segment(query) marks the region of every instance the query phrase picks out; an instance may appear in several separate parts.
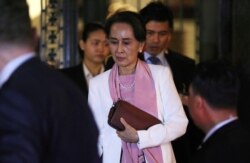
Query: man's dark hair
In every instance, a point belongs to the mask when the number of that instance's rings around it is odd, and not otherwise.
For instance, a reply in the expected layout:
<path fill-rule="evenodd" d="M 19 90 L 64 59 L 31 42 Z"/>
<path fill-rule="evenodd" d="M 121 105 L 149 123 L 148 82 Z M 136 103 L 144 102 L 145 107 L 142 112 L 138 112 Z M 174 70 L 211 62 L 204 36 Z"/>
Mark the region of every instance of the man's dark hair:
<path fill-rule="evenodd" d="M 105 33 L 106 33 L 104 26 L 102 24 L 95 22 L 90 22 L 86 23 L 83 29 L 82 36 L 81 34 L 81 38 L 85 43 L 91 34 L 92 33 L 96 31 L 101 30 Z M 81 58 L 84 58 L 84 52 L 78 45 L 78 50 L 80 51 L 78 51 Z"/>
<path fill-rule="evenodd" d="M 33 34 L 31 25 L 31 21 L 29 15 L 29 9 L 26 0 L 1 0 L 0 3 L 0 12 L 1 10 L 0 19 L 0 44 L 6 44 L 4 43 L 11 44 L 21 44 L 19 45 L 27 44 L 31 44 L 32 42 Z"/>
<path fill-rule="evenodd" d="M 239 79 L 236 71 L 232 64 L 224 60 L 217 60 L 215 61 L 209 61 L 198 64 L 192 81 L 191 84 L 194 94 L 197 94 L 201 96 L 207 101 L 209 105 L 214 107 L 218 107 L 229 108 L 227 109 L 233 108 L 231 109 L 237 108 L 237 102 L 239 90 Z"/>
<path fill-rule="evenodd" d="M 168 22 L 171 29 L 173 29 L 173 14 L 169 7 L 165 5 L 161 2 L 159 1 L 155 1 L 157 2 L 152 2 L 150 3 L 140 10 L 140 12 L 139 12 L 143 19 L 145 24 L 146 24 L 150 21 L 167 22 Z"/>
<path fill-rule="evenodd" d="M 107 20 L 105 25 L 105 29 L 109 37 L 110 35 L 110 31 L 113 24 L 118 23 L 125 23 L 131 26 L 135 37 L 137 41 L 141 42 L 145 41 L 146 37 L 146 32 L 145 25 L 144 25 L 140 15 L 134 12 L 130 11 L 124 11 L 122 12 L 118 12 L 114 14 L 109 18 Z"/>

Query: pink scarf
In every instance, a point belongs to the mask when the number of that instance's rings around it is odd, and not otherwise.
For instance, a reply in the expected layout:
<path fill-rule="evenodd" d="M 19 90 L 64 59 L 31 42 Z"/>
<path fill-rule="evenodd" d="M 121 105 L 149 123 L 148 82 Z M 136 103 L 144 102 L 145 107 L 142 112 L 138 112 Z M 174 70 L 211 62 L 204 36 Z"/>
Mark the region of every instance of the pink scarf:
<path fill-rule="evenodd" d="M 131 103 L 146 112 L 157 117 L 158 117 L 157 113 L 156 94 L 154 83 L 151 72 L 148 66 L 145 62 L 138 60 L 135 72 L 135 84 L 133 94 L 134 99 Z M 122 163 L 136 163 L 140 162 L 138 157 L 142 151 L 137 147 L 137 144 L 133 143 L 127 143 L 123 141 L 122 144 L 122 149 L 123 153 L 122 158 Z M 115 64 L 112 69 L 109 78 L 109 87 L 111 95 L 112 98 L 114 102 L 121 98 L 120 88 L 118 76 L 119 76 L 118 72 L 118 68 L 117 64 Z M 148 162 L 149 163 L 158 163 L 163 162 L 162 157 L 162 152 L 159 146 L 158 147 L 144 148 L 143 151 L 144 155 Z"/>

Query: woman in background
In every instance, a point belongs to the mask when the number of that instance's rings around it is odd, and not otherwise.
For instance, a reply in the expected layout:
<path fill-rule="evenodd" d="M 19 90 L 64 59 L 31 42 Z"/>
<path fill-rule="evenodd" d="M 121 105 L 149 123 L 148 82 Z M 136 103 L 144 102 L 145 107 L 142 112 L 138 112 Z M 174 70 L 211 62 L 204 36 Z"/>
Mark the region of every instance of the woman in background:
<path fill-rule="evenodd" d="M 84 27 L 84 28 L 81 39 L 79 42 L 79 46 L 82 54 L 83 54 L 83 58 L 82 62 L 78 65 L 70 68 L 63 69 L 62 71 L 77 84 L 81 89 L 85 95 L 88 95 L 88 84 L 90 79 L 95 76 L 103 72 L 104 70 L 104 61 L 106 57 L 107 57 L 109 53 L 109 49 L 107 41 L 107 36 L 105 32 L 104 28 L 101 24 L 95 23 L 91 22 L 93 23 L 87 23 Z"/>

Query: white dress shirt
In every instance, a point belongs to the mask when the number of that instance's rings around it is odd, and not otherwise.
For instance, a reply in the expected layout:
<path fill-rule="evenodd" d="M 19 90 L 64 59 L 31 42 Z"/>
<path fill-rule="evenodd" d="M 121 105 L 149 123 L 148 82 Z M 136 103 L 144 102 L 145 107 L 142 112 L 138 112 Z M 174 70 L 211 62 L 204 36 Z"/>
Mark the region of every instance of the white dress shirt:
<path fill-rule="evenodd" d="M 166 59 L 164 54 L 165 54 L 163 50 L 162 52 L 155 56 L 159 59 L 160 59 L 161 62 L 163 66 L 168 67 L 169 67 L 169 64 Z M 146 62 L 152 64 L 150 60 L 148 59 L 153 56 L 147 52 L 144 52 L 144 58 Z"/>
<path fill-rule="evenodd" d="M 83 70 L 85 78 L 87 82 L 87 85 L 89 85 L 90 78 L 91 80 L 94 76 L 89 70 L 85 64 L 83 62 Z M 102 65 L 100 73 L 104 72 L 104 70 L 105 70 L 103 65 Z"/>

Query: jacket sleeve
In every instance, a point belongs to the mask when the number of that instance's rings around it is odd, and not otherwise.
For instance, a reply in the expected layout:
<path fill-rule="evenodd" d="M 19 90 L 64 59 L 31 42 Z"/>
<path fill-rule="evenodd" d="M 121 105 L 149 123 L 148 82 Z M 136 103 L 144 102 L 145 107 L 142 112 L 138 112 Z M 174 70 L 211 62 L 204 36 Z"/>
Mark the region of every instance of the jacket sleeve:
<path fill-rule="evenodd" d="M 186 132 L 186 128 L 188 123 L 188 120 L 186 116 L 179 96 L 173 81 L 172 75 L 169 68 L 164 67 L 160 67 L 162 68 L 156 67 L 159 68 L 157 71 L 151 71 L 158 74 L 153 74 L 156 88 L 157 100 L 158 111 L 158 115 L 162 122 L 162 124 L 158 124 L 151 127 L 147 130 L 142 130 L 138 131 L 139 141 L 138 145 L 140 149 L 151 147 L 158 146 L 162 144 L 169 143 L 173 140 L 181 136 Z"/>
<path fill-rule="evenodd" d="M 39 127 L 35 126 L 37 117 L 34 117 L 34 112 L 31 103 L 26 99 L 21 96 L 17 93 L 13 91 L 5 91 L 0 93 L 0 140 L 1 138 L 0 147 L 0 158 L 1 162 L 23 162 L 25 159 L 27 162 L 38 163 L 39 161 L 42 148 L 39 131 L 37 133 Z"/>

